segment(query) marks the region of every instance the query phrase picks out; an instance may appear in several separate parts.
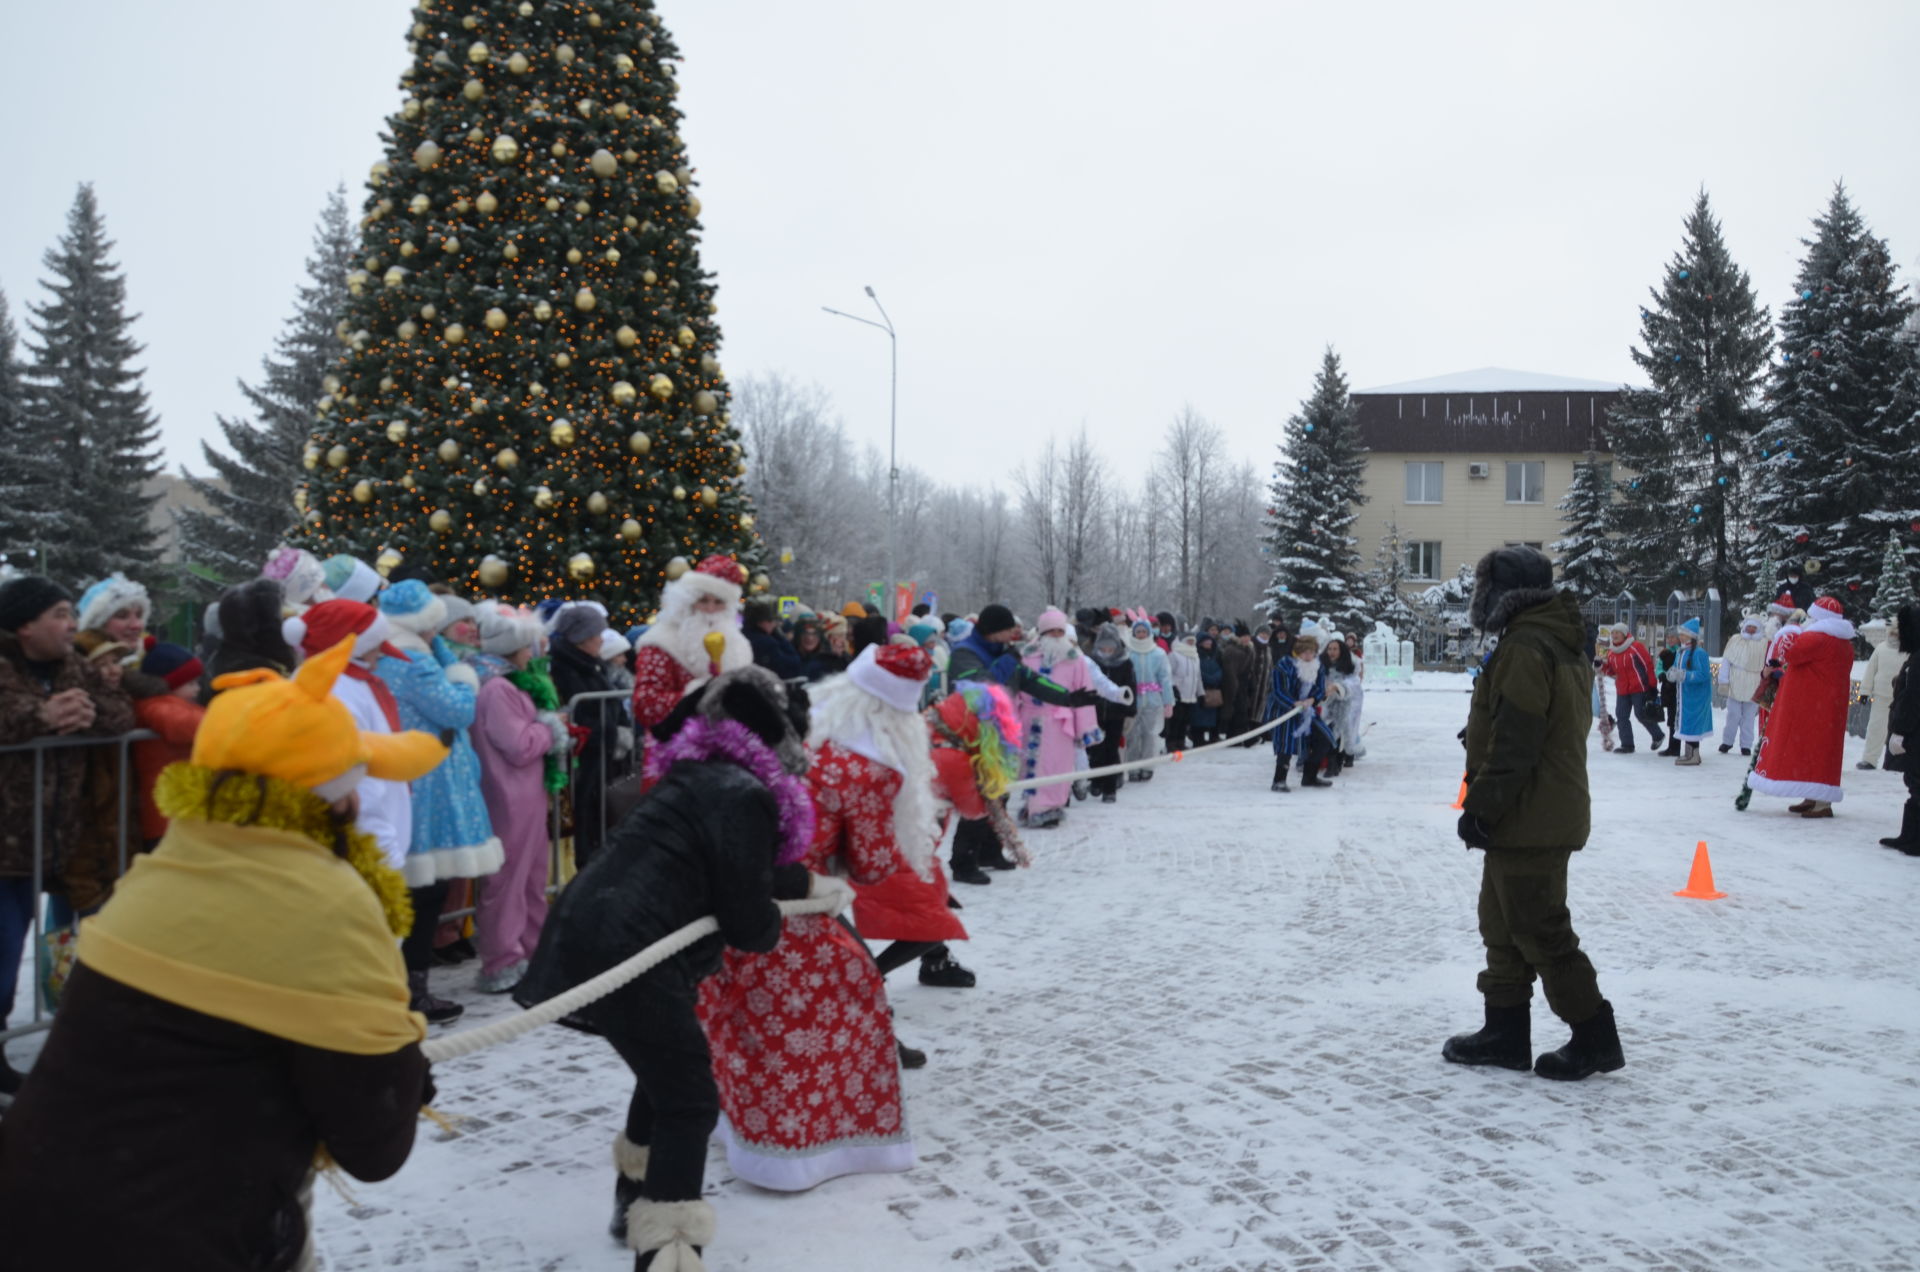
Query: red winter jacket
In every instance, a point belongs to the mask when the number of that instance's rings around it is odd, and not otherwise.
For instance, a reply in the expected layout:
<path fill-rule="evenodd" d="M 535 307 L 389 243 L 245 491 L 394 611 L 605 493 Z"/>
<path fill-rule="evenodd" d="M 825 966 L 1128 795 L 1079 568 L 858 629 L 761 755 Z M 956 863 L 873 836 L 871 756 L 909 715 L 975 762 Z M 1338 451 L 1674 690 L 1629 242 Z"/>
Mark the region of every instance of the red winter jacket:
<path fill-rule="evenodd" d="M 1658 680 L 1652 659 L 1643 643 L 1636 639 L 1623 646 L 1614 647 L 1605 660 L 1605 674 L 1615 679 L 1617 692 L 1623 695 L 1657 690 Z"/>

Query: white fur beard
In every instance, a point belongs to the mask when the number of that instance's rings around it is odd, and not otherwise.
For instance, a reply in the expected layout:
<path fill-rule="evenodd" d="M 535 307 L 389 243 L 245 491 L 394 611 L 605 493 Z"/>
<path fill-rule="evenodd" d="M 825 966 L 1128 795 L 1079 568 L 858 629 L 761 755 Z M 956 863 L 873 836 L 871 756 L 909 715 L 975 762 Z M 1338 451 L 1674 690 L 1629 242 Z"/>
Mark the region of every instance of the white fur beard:
<path fill-rule="evenodd" d="M 840 675 L 822 682 L 812 693 L 808 744 L 814 748 L 830 741 L 865 755 L 871 746 L 869 757 L 901 774 L 902 782 L 893 802 L 893 829 L 895 842 L 907 862 L 921 879 L 931 879 L 931 863 L 937 847 L 930 740 L 926 724 L 920 714 L 897 711 Z"/>
<path fill-rule="evenodd" d="M 1044 665 L 1052 666 L 1068 660 L 1078 651 L 1077 642 L 1070 637 L 1064 636 L 1043 635 L 1038 639 L 1037 648 Z"/>
<path fill-rule="evenodd" d="M 1305 659 L 1295 658 L 1294 660 L 1297 672 L 1303 685 L 1309 685 L 1316 680 L 1319 669 L 1318 659 Z"/>

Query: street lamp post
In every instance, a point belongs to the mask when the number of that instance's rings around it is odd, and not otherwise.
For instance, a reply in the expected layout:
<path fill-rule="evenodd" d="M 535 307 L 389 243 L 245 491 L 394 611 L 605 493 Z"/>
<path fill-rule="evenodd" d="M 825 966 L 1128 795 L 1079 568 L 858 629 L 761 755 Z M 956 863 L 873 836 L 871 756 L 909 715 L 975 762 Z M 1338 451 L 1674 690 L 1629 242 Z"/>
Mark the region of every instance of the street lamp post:
<path fill-rule="evenodd" d="M 883 615 L 891 622 L 897 605 L 897 570 L 896 551 L 897 529 L 897 485 L 899 472 L 897 461 L 897 335 L 889 317 L 879 301 L 873 288 L 869 285 L 863 289 L 881 315 L 882 321 L 878 322 L 823 306 L 825 312 L 886 331 L 890 340 L 890 398 L 888 515 L 886 552 L 887 584 L 882 607 Z"/>

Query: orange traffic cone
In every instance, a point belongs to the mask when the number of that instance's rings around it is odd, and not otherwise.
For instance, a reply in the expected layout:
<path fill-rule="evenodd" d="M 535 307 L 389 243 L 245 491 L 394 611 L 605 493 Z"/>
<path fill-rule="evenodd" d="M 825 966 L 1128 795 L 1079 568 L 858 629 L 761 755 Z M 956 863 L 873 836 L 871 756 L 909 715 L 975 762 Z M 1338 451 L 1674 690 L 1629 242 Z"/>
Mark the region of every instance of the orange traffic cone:
<path fill-rule="evenodd" d="M 1462 810 L 1467 793 L 1468 787 L 1468 783 L 1464 776 L 1455 799 L 1451 807 L 1456 811 Z"/>
<path fill-rule="evenodd" d="M 1706 841 L 1698 841 L 1686 889 L 1675 892 L 1674 896 L 1695 899 L 1723 899 L 1727 894 L 1716 890 Z"/>

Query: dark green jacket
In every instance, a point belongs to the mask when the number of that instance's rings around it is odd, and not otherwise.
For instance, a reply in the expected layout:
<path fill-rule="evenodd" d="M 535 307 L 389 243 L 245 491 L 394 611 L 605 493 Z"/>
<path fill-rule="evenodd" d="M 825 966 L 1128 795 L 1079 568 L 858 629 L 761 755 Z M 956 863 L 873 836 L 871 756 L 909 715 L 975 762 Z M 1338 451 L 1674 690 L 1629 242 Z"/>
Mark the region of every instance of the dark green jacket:
<path fill-rule="evenodd" d="M 1475 686 L 1466 735 L 1468 773 L 1472 774 L 1464 809 L 1490 826 L 1492 847 L 1503 850 L 1578 849 L 1585 845 L 1590 826 L 1585 740 L 1592 725 L 1591 678 L 1583 620 L 1574 599 L 1550 590 L 1520 591 L 1503 598 L 1505 623 L 1489 622 L 1489 630 L 1500 630 L 1500 642 Z"/>

